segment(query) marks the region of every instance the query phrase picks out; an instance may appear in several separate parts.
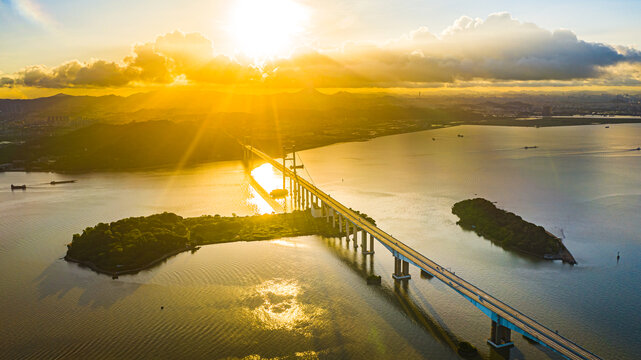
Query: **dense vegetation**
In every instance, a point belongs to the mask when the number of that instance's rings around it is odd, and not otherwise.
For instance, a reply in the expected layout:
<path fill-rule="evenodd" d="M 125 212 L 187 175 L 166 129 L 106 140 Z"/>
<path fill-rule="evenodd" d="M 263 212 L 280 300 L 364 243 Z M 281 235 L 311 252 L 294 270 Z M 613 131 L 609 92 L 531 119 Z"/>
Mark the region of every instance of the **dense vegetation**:
<path fill-rule="evenodd" d="M 337 231 L 321 219 L 312 218 L 310 211 L 296 211 L 292 213 L 241 217 L 204 216 L 191 218 L 184 218 L 172 213 L 165 213 L 142 217 L 127 218 L 110 223 L 100 223 L 84 230 L 82 234 L 75 234 L 72 241 L 68 246 L 66 260 L 85 264 L 97 271 L 111 274 L 133 272 L 149 266 L 160 260 L 182 251 L 194 249 L 199 245 L 239 241 L 249 241 L 317 234 L 329 236 L 338 236 Z"/>
<path fill-rule="evenodd" d="M 505 248 L 517 250 L 541 256 L 548 254 L 557 254 L 561 249 L 560 243 L 542 227 L 523 220 L 520 216 L 498 208 L 488 200 L 480 198 L 475 198 L 462 201 L 455 204 L 451 211 L 461 219 L 456 223 L 465 229 L 474 231 L 478 234 Z"/>
<path fill-rule="evenodd" d="M 365 213 L 360 212 L 360 211 L 350 208 L 348 209 L 354 212 L 366 221 L 375 226 L 376 226 L 376 221 Z"/>

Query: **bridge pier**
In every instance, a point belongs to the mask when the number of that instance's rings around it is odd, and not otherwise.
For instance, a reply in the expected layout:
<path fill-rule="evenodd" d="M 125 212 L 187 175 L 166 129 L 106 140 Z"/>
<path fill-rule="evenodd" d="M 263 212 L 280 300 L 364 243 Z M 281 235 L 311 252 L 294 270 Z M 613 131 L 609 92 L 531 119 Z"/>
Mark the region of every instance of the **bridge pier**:
<path fill-rule="evenodd" d="M 373 248 L 374 244 L 373 243 L 373 236 L 365 231 L 366 230 L 363 230 L 362 235 L 362 254 L 365 255 L 373 254 L 374 253 Z M 368 234 L 369 236 L 369 248 L 368 245 Z"/>
<path fill-rule="evenodd" d="M 359 230 L 356 224 L 354 222 L 353 224 L 353 248 L 356 250 L 358 247 L 358 234 Z"/>
<path fill-rule="evenodd" d="M 395 264 L 394 268 L 394 272 L 392 276 L 395 280 L 404 280 L 409 279 L 412 277 L 409 273 L 409 263 L 395 256 L 394 255 Z"/>
<path fill-rule="evenodd" d="M 361 245 L 362 253 L 365 253 L 367 250 L 367 234 L 366 230 L 362 229 L 361 230 Z"/>
<path fill-rule="evenodd" d="M 496 321 L 492 320 L 491 329 L 491 336 L 487 342 L 495 348 L 498 349 L 510 347 L 514 345 L 511 339 L 511 329 L 508 328 L 501 325 Z M 499 321 L 501 319 L 499 316 Z"/>
<path fill-rule="evenodd" d="M 350 228 L 350 224 L 349 220 L 345 219 L 345 233 L 346 241 L 349 248 L 349 243 L 351 239 L 350 237 L 350 233 L 351 229 Z"/>
<path fill-rule="evenodd" d="M 303 186 L 302 191 L 302 198 L 303 210 L 305 210 L 309 207 L 308 204 L 308 192 Z"/>
<path fill-rule="evenodd" d="M 309 208 L 309 191 L 306 190 L 308 189 L 303 188 L 303 209 L 305 209 Z"/>

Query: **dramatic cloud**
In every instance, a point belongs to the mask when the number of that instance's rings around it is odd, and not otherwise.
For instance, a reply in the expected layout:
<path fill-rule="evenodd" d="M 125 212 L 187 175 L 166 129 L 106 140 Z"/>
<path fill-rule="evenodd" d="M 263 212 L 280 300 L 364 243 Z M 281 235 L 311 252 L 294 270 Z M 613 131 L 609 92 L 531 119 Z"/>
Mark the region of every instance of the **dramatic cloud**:
<path fill-rule="evenodd" d="M 322 83 L 315 86 L 354 86 L 354 82 L 364 82 L 363 86 L 404 86 L 429 83 L 482 80 L 497 81 L 562 80 L 591 79 L 610 74 L 606 69 L 617 64 L 641 61 L 641 54 L 637 50 L 581 41 L 569 30 L 559 30 L 552 32 L 527 23 L 522 23 L 503 13 L 491 15 L 485 20 L 461 17 L 439 37 L 422 28 L 400 38 L 382 45 L 362 44 L 346 44 L 342 49 L 324 53 L 323 57 L 317 54 L 274 63 L 273 67 L 279 70 L 274 76 L 285 76 L 287 82 L 299 81 L 304 82 L 312 73 L 321 76 Z M 337 79 L 331 78 L 332 83 L 324 81 L 323 74 L 343 74 L 347 71 L 350 75 Z M 304 61 L 311 57 L 316 57 L 317 61 Z"/>
<path fill-rule="evenodd" d="M 636 49 L 582 41 L 570 30 L 548 31 L 530 23 L 519 22 L 506 13 L 490 15 L 486 20 L 461 17 L 441 34 L 432 34 L 425 26 L 384 44 L 346 43 L 338 50 L 300 49 L 289 57 L 272 60 L 258 67 L 246 61 L 215 54 L 212 42 L 201 34 L 176 32 L 160 36 L 154 42 L 134 45 L 131 54 L 118 63 L 99 60 L 87 63 L 72 61 L 50 69 L 40 66 L 28 67 L 10 77 L 5 76 L 0 81 L 0 86 L 69 87 L 95 87 L 170 83 L 179 78 L 195 83 L 232 84 L 266 84 L 279 87 L 293 87 L 312 86 L 319 87 L 426 86 L 439 83 L 553 81 L 633 84 L 639 81 L 638 65 L 641 61 L 641 53 Z"/>

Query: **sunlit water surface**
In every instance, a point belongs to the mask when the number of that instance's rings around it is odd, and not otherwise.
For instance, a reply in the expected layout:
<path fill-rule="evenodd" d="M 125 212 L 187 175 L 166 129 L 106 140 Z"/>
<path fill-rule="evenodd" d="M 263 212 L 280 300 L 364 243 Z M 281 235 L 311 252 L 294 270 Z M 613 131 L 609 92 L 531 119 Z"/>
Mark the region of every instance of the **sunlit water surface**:
<path fill-rule="evenodd" d="M 436 280 L 424 279 L 412 268 L 413 279 L 404 286 L 395 286 L 391 278 L 393 259 L 380 245 L 373 259 L 345 247 L 345 241 L 314 236 L 258 242 L 204 246 L 194 254 L 182 253 L 149 270 L 115 280 L 61 260 L 72 234 L 96 223 L 166 211 L 194 217 L 203 214 L 246 215 L 273 211 L 236 161 L 172 171 L 72 175 L 0 172 L 0 358 L 167 358 L 248 359 L 277 358 L 446 359 L 458 357 L 452 348 L 457 341 L 468 341 L 478 347 L 484 358 L 500 358 L 486 344 L 491 321 L 463 298 Z M 618 125 L 551 128 L 459 127 L 379 138 L 367 142 L 339 144 L 299 153 L 314 183 L 345 204 L 372 215 L 383 229 L 464 278 L 607 359 L 636 359 L 641 351 L 641 307 L 637 299 L 641 294 L 641 236 L 637 230 L 641 219 L 641 153 L 631 150 L 641 145 L 641 125 Z M 450 210 L 454 202 L 476 196 L 483 196 L 561 236 L 579 263 L 578 267 L 536 260 L 507 252 L 460 228 Z M 516 346 L 509 355 L 516 359 L 559 358 L 513 334 Z M 282 186 L 282 179 L 267 165 L 254 170 L 253 176 L 266 192 Z M 383 275 L 383 287 L 366 286 L 367 273 Z M 48 185 L 50 180 L 77 178 L 76 184 Z M 28 191 L 8 191 L 10 184 L 28 184 Z M 278 204 L 290 208 L 288 200 Z"/>

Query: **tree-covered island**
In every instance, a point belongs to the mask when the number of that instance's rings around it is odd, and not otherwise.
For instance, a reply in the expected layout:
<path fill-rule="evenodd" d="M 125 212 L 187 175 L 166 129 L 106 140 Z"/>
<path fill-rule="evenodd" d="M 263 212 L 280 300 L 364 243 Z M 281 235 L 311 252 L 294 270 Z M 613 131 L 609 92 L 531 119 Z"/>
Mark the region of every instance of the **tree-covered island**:
<path fill-rule="evenodd" d="M 483 237 L 504 248 L 530 254 L 541 258 L 553 260 L 562 260 L 571 264 L 576 264 L 575 260 L 559 238 L 551 234 L 542 227 L 526 221 L 516 214 L 498 208 L 491 202 L 482 198 L 476 198 L 457 202 L 452 208 L 452 212 L 461 219 L 456 223 L 464 229 L 472 231 Z"/>
<path fill-rule="evenodd" d="M 309 235 L 338 236 L 343 235 L 323 218 L 314 218 L 309 210 L 281 214 L 261 215 L 241 217 L 205 216 L 186 218 L 167 212 L 144 217 L 132 217 L 116 221 L 109 224 L 101 223 L 86 229 L 80 234 L 74 234 L 71 243 L 67 245 L 68 249 L 65 260 L 85 265 L 98 272 L 113 275 L 138 272 L 180 252 L 197 249 L 201 245 L 240 241 L 252 241 Z M 368 215 L 361 214 L 366 220 Z"/>

